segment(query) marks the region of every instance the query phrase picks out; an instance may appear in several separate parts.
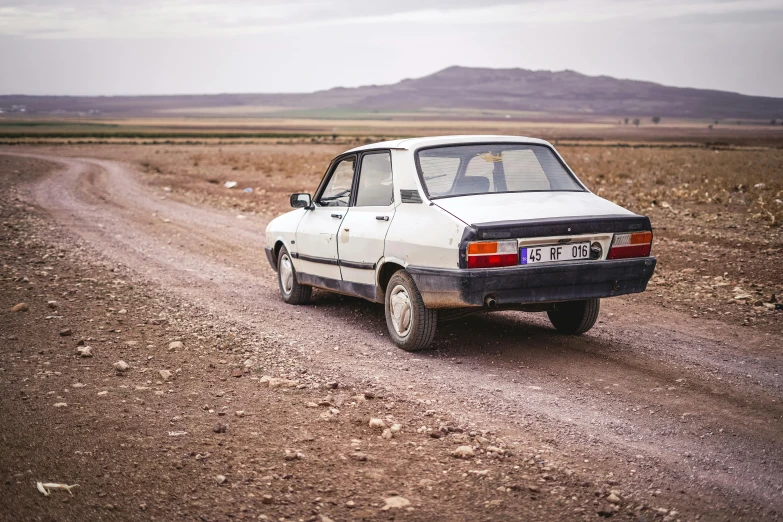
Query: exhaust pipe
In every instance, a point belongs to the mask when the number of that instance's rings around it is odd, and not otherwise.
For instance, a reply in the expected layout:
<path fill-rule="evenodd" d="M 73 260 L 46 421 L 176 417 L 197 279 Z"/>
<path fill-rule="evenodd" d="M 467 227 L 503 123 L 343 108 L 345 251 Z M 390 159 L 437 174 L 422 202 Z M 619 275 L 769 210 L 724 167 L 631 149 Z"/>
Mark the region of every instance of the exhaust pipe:
<path fill-rule="evenodd" d="M 487 307 L 491 309 L 493 309 L 497 307 L 497 303 L 495 298 L 492 296 L 487 295 L 489 296 L 486 296 L 484 302 Z"/>

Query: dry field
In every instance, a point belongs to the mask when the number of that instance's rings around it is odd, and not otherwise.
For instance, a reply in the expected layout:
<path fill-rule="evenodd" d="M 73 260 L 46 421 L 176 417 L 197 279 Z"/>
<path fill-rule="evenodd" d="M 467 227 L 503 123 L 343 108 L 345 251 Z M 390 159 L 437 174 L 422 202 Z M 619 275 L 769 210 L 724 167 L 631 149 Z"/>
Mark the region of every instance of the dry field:
<path fill-rule="evenodd" d="M 211 142 L 268 139 L 328 141 L 351 141 L 368 139 L 374 141 L 404 136 L 471 134 L 503 134 L 533 136 L 556 142 L 566 140 L 635 143 L 684 143 L 779 147 L 783 139 L 783 125 L 754 121 L 666 119 L 656 125 L 646 118 L 638 126 L 614 118 L 593 116 L 570 116 L 558 121 L 547 115 L 522 113 L 505 114 L 491 111 L 456 111 L 452 114 L 408 113 L 389 113 L 385 114 L 340 112 L 331 117 L 320 114 L 296 117 L 222 117 L 180 118 L 175 117 L 110 119 L 24 119 L 0 118 L 0 144 L 43 143 L 68 139 L 74 142 L 150 141 L 171 142 L 190 140 Z"/>
<path fill-rule="evenodd" d="M 314 190 L 332 156 L 365 140 L 347 137 L 262 140 L 147 143 L 31 143 L 0 147 L 0 339 L 1 493 L 0 520 L 260 520 L 324 522 L 351 520 L 533 520 L 722 521 L 783 519 L 782 372 L 783 272 L 776 263 L 783 253 L 783 148 L 763 146 L 770 138 L 743 147 L 747 135 L 726 146 L 653 141 L 641 143 L 567 142 L 557 148 L 591 190 L 652 219 L 658 268 L 646 293 L 603 300 L 600 323 L 585 336 L 561 336 L 537 315 L 512 312 L 481 314 L 441 325 L 432 350 L 414 354 L 395 349 L 386 336 L 382 307 L 356 299 L 316 291 L 313 305 L 293 308 L 279 300 L 276 280 L 262 253 L 264 224 L 287 209 L 290 192 Z M 35 488 L 38 480 L 78 484 L 72 495 L 56 490 L 47 498 Z"/>

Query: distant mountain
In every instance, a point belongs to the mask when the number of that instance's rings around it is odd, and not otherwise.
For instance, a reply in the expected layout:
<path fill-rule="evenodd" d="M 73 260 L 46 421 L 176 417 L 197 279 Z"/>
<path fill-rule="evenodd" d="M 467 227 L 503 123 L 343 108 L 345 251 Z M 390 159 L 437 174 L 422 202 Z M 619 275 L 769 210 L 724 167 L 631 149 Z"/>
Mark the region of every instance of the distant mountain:
<path fill-rule="evenodd" d="M 511 69 L 472 68 L 455 66 L 418 79 L 406 79 L 394 84 L 351 88 L 339 87 L 307 94 L 220 94 L 216 95 L 75 97 L 53 96 L 0 96 L 0 109 L 31 114 L 61 114 L 86 113 L 123 116 L 199 115 L 205 109 L 240 116 L 243 108 L 278 107 L 289 109 L 338 109 L 360 111 L 413 111 L 425 109 L 463 110 L 527 111 L 560 116 L 580 116 L 717 118 L 771 119 L 783 117 L 783 98 L 752 96 L 723 91 L 673 87 L 650 82 L 617 79 L 607 76 L 590 76 L 572 71 L 536 71 L 516 68 Z"/>

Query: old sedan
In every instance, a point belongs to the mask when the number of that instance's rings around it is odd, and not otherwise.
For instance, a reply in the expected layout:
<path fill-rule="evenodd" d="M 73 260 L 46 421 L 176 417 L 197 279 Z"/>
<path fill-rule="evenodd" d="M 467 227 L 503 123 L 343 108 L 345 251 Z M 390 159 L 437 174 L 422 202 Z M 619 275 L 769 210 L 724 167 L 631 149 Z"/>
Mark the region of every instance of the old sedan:
<path fill-rule="evenodd" d="M 314 195 L 302 193 L 291 195 L 292 211 L 271 221 L 267 228 L 266 256 L 278 275 L 280 293 L 285 302 L 298 305 L 307 303 L 314 287 L 384 303 L 389 335 L 404 350 L 419 350 L 431 344 L 439 319 L 454 318 L 474 311 L 515 310 L 547 313 L 554 327 L 562 333 L 579 334 L 588 331 L 597 320 L 601 298 L 644 291 L 657 261 L 651 256 L 652 232 L 650 221 L 593 194 L 580 181 L 550 144 L 538 139 L 504 136 L 452 136 L 405 139 L 367 145 L 349 150 L 333 159 Z"/>

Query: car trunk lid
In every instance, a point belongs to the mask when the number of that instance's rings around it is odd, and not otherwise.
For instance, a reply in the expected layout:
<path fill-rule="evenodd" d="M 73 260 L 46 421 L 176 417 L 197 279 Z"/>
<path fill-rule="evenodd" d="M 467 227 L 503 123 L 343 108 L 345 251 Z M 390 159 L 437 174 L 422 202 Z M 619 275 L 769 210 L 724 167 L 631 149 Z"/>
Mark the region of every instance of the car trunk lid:
<path fill-rule="evenodd" d="M 619 206 L 589 192 L 525 192 L 519 193 L 485 194 L 433 199 L 435 204 L 464 222 L 471 225 L 481 223 L 587 217 L 617 215 L 635 216 L 633 213 Z"/>

